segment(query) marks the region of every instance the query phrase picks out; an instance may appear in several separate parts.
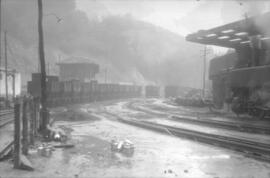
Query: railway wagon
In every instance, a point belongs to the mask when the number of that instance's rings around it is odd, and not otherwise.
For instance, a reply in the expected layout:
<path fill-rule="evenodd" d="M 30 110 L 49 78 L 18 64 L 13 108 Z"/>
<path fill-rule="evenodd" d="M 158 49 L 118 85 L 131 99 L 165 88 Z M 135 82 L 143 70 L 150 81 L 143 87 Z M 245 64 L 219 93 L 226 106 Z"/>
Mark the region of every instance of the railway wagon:
<path fill-rule="evenodd" d="M 68 104 L 72 103 L 73 92 L 72 89 L 72 81 L 63 81 L 61 82 L 63 86 L 62 88 L 63 90 L 61 96 L 63 99 L 63 104 Z"/>
<path fill-rule="evenodd" d="M 146 86 L 145 87 L 145 97 L 160 97 L 160 88 L 161 87 L 152 85 L 148 85 Z"/>
<path fill-rule="evenodd" d="M 166 98 L 173 97 L 177 97 L 179 94 L 179 86 L 171 85 L 167 85 L 166 87 L 165 85 L 164 93 Z"/>
<path fill-rule="evenodd" d="M 114 99 L 114 93 L 115 95 L 114 90 L 115 85 L 111 83 L 109 85 L 108 83 L 109 92 L 107 96 L 107 100 L 111 100 Z"/>
<path fill-rule="evenodd" d="M 115 86 L 115 90 L 113 91 L 115 91 L 115 95 L 116 99 L 117 99 L 121 98 L 121 94 L 122 90 L 121 92 L 122 88 L 120 84 L 118 84 Z"/>
<path fill-rule="evenodd" d="M 123 98 L 123 94 L 125 90 L 124 86 L 119 84 L 118 89 L 118 96 L 119 100 L 121 98 Z"/>
<path fill-rule="evenodd" d="M 72 96 L 71 102 L 74 103 L 80 103 L 81 97 L 81 82 L 78 80 L 71 80 Z"/>
<path fill-rule="evenodd" d="M 107 84 L 103 83 L 97 85 L 99 85 L 99 92 L 100 90 L 99 95 L 99 101 L 103 101 L 106 100 L 107 94 L 109 91 L 108 92 L 108 88 Z"/>
<path fill-rule="evenodd" d="M 125 92 L 124 97 L 127 98 L 131 97 L 132 90 L 133 86 L 131 85 L 125 85 Z"/>
<path fill-rule="evenodd" d="M 111 97 L 111 99 L 117 99 L 119 96 L 119 84 L 111 84 L 112 91 L 110 92 L 112 92 Z"/>
<path fill-rule="evenodd" d="M 135 97 L 136 86 L 134 85 L 132 85 L 130 89 L 130 92 L 129 97 Z"/>
<path fill-rule="evenodd" d="M 55 106 L 60 104 L 62 99 L 61 96 L 61 91 L 63 90 L 62 88 L 63 84 L 62 86 L 61 82 L 57 81 L 52 81 L 47 83 L 47 89 L 48 105 L 51 106 Z"/>
<path fill-rule="evenodd" d="M 90 102 L 94 102 L 97 101 L 98 97 L 98 83 L 95 79 L 95 81 L 91 81 L 90 84 L 91 84 L 91 88 L 90 93 L 91 91 L 90 96 Z"/>
<path fill-rule="evenodd" d="M 82 82 L 81 85 L 80 100 L 82 103 L 86 103 L 91 101 L 91 91 L 92 93 L 91 87 L 91 83 L 89 82 Z"/>
<path fill-rule="evenodd" d="M 100 101 L 101 97 L 101 85 L 97 83 L 95 86 L 95 92 L 94 94 L 95 96 L 94 95 L 95 101 Z"/>
<path fill-rule="evenodd" d="M 40 97 L 41 95 L 41 89 L 40 78 L 41 78 L 39 73 L 33 73 L 32 76 L 32 80 L 27 82 L 27 89 L 28 93 L 29 93 L 34 97 Z M 60 86 L 57 84 L 59 81 L 58 77 L 54 76 L 47 76 L 46 79 L 46 83 L 47 89 L 46 93 L 47 93 L 48 100 L 52 100 L 50 99 L 57 96 L 56 95 L 58 92 L 59 94 Z"/>
<path fill-rule="evenodd" d="M 111 100 L 113 97 L 113 84 L 109 83 L 108 85 L 107 83 L 107 91 L 106 96 L 106 100 Z"/>
<path fill-rule="evenodd" d="M 140 97 L 142 94 L 142 87 L 137 85 L 134 86 L 133 97 Z"/>
<path fill-rule="evenodd" d="M 136 97 L 141 97 L 142 95 L 143 87 L 141 86 L 137 86 Z"/>
<path fill-rule="evenodd" d="M 101 101 L 114 99 L 129 98 L 134 96 L 139 97 L 141 94 L 142 87 L 134 85 L 126 84 L 109 84 L 101 83 L 101 84 L 96 81 L 92 81 L 87 83 L 85 82 L 80 82 L 79 80 L 59 81 L 57 76 L 47 76 L 47 95 L 48 105 L 51 106 L 67 105 L 68 104 L 81 103 L 97 101 Z M 28 81 L 28 93 L 35 97 L 41 97 L 40 80 L 40 74 L 33 74 L 32 81 Z"/>

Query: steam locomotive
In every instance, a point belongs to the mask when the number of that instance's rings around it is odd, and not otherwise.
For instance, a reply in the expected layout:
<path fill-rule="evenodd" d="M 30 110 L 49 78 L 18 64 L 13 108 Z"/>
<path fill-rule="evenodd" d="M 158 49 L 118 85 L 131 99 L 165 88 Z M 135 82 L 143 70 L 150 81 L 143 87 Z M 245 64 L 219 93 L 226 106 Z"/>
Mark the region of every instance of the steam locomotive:
<path fill-rule="evenodd" d="M 239 115 L 240 114 L 249 113 L 247 114 L 263 117 L 270 115 L 270 46 L 269 25 L 270 27 L 270 12 L 268 12 L 257 16 L 247 17 L 244 19 L 206 30 L 201 30 L 186 37 L 186 40 L 206 45 L 213 45 L 227 48 L 234 49 L 234 52 L 218 58 L 213 59 L 210 63 L 210 78 L 212 81 L 213 96 L 215 105 L 221 108 L 224 103 L 230 104 L 232 111 Z"/>
<path fill-rule="evenodd" d="M 242 114 L 246 113 L 253 116 L 258 116 L 262 118 L 270 115 L 270 65 L 267 64 L 267 57 L 260 61 L 261 65 L 252 66 L 248 66 L 248 63 L 244 63 L 237 58 L 238 57 L 236 53 L 232 53 L 221 57 L 214 58 L 210 63 L 210 67 L 209 76 L 212 81 L 213 94 L 213 98 L 215 106 L 222 109 L 223 104 L 226 103 L 230 104 L 233 112 L 237 114 Z"/>

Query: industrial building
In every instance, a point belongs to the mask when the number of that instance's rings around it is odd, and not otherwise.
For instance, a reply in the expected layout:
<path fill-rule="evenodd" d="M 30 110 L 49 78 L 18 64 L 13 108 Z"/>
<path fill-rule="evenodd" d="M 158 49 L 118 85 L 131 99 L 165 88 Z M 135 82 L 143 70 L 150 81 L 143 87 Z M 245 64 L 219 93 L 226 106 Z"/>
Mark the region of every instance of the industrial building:
<path fill-rule="evenodd" d="M 218 107 L 222 107 L 224 103 L 229 103 L 233 112 L 237 114 L 241 114 L 248 113 L 249 115 L 258 116 L 261 118 L 268 117 L 270 112 L 269 105 L 270 107 L 270 98 L 269 87 L 270 83 L 269 76 L 270 72 L 269 62 L 270 58 L 269 27 L 270 12 L 258 16 L 252 17 L 207 30 L 201 30 L 196 33 L 191 34 L 186 37 L 187 41 L 208 45 L 213 45 L 235 49 L 235 53 L 211 61 L 210 71 L 210 75 L 213 85 L 213 98 Z"/>

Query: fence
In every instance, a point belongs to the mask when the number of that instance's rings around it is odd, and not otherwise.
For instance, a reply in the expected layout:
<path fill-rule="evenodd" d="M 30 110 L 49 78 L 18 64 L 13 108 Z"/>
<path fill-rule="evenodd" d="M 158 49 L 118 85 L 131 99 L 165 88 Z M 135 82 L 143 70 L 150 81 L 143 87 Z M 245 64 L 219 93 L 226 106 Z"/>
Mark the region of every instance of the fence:
<path fill-rule="evenodd" d="M 29 97 L 26 97 L 18 99 L 15 100 L 14 109 L 14 117 L 15 115 L 14 122 L 14 168 L 21 168 L 21 154 L 26 155 L 28 155 L 29 146 L 34 145 L 35 137 L 36 137 L 41 124 L 40 115 L 40 103 L 38 99 L 36 98 Z"/>

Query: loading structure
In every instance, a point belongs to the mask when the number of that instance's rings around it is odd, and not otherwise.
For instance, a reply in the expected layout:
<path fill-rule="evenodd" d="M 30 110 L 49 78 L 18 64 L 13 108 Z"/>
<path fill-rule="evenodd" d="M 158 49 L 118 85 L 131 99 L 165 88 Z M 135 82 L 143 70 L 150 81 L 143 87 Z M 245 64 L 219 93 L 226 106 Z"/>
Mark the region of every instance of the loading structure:
<path fill-rule="evenodd" d="M 270 12 L 257 16 L 251 17 L 221 26 L 207 30 L 201 30 L 186 37 L 187 41 L 208 45 L 212 45 L 234 49 L 234 54 L 227 54 L 222 56 L 220 60 L 216 59 L 210 62 L 209 74 L 211 74 L 210 78 L 212 81 L 214 101 L 220 107 L 222 107 L 223 103 L 230 103 L 232 109 L 236 114 L 247 113 L 254 115 L 259 115 L 263 117 L 270 114 L 269 110 L 270 106 L 270 49 Z M 235 61 L 232 57 L 236 58 Z"/>

